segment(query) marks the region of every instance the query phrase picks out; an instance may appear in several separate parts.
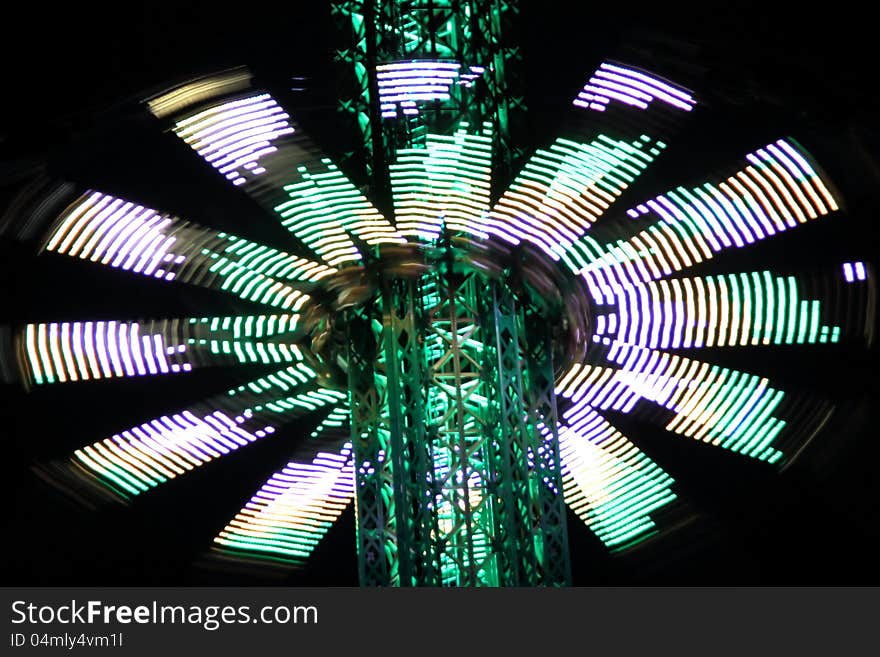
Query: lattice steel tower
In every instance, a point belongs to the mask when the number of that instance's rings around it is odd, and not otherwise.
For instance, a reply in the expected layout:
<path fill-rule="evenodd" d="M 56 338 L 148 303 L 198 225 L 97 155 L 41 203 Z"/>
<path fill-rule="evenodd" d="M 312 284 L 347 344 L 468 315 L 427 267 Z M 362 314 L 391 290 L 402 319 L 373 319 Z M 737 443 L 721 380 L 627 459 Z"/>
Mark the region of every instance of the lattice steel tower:
<path fill-rule="evenodd" d="M 490 159 L 503 180 L 521 160 L 521 153 L 512 145 L 511 128 L 525 111 L 515 72 L 521 58 L 509 31 L 519 13 L 515 2 L 503 0 L 349 0 L 334 2 L 332 11 L 345 43 L 336 53 L 345 82 L 339 109 L 354 115 L 362 137 L 348 164 L 365 167 L 375 199 L 393 193 L 398 226 L 412 243 L 374 250 L 375 260 L 357 273 L 364 288 L 378 291 L 371 303 L 354 304 L 336 329 L 346 335 L 334 357 L 346 367 L 350 395 L 352 440 L 355 452 L 356 506 L 360 580 L 363 585 L 564 585 L 570 580 L 554 391 L 554 346 L 561 343 L 562 305 L 539 293 L 541 282 L 554 278 L 527 249 L 501 250 L 457 229 L 464 218 L 440 211 L 439 231 L 418 222 L 430 210 L 431 199 L 407 194 L 408 181 L 421 174 L 436 179 L 436 193 L 445 199 L 462 191 L 444 183 L 444 166 L 451 161 L 472 175 L 472 185 L 489 200 L 489 178 L 478 165 Z M 345 281 L 356 290 L 359 281 Z"/>

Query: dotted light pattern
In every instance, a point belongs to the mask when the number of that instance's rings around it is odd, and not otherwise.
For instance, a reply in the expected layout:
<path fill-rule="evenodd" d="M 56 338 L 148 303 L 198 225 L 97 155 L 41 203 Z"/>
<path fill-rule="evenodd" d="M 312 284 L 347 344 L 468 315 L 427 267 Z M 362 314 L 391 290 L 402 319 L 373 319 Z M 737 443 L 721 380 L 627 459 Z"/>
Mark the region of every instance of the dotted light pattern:
<path fill-rule="evenodd" d="M 335 408 L 322 420 L 318 424 L 311 434 L 312 439 L 318 436 L 325 432 L 331 432 L 339 429 L 347 425 L 350 417 L 350 411 L 348 405 Z"/>
<path fill-rule="evenodd" d="M 690 112 L 697 103 L 689 92 L 654 75 L 634 68 L 612 63 L 602 63 L 573 102 L 576 106 L 596 111 L 604 111 L 612 101 L 643 110 L 647 110 L 651 103 L 658 101 L 677 109 Z"/>
<path fill-rule="evenodd" d="M 486 70 L 482 66 L 469 66 L 467 73 L 461 73 L 461 64 L 457 62 L 432 60 L 422 61 L 415 60 L 381 64 L 376 67 L 378 84 L 381 116 L 385 118 L 397 117 L 400 110 L 403 115 L 418 115 L 418 104 L 424 102 L 450 100 L 453 83 L 466 87 L 472 87 L 476 79 Z"/>
<path fill-rule="evenodd" d="M 559 432 L 559 444 L 562 461 L 563 489 L 566 502 L 608 548 L 619 549 L 655 531 L 655 524 L 648 514 L 674 501 L 677 497 L 671 489 L 673 479 L 635 447 L 629 440 L 594 411 L 588 409 L 580 420 L 578 430 L 566 427 Z"/>
<path fill-rule="evenodd" d="M 491 172 L 491 124 L 485 124 L 480 134 L 468 134 L 468 124 L 464 121 L 452 136 L 428 134 L 424 148 L 399 149 L 396 163 L 390 166 L 390 174 L 397 227 L 402 235 L 428 240 L 437 238 L 443 226 L 453 231 L 462 231 L 481 238 L 489 237 L 485 230 L 486 216 L 489 212 Z"/>
<path fill-rule="evenodd" d="M 278 364 L 302 361 L 302 353 L 296 344 L 273 341 L 257 341 L 248 339 L 230 338 L 230 333 L 234 335 L 240 331 L 229 331 L 230 325 L 252 321 L 254 316 L 244 318 L 240 317 L 213 318 L 211 324 L 216 326 L 222 320 L 223 328 L 213 328 L 197 331 L 198 336 L 207 333 L 212 337 L 188 337 L 176 348 L 181 351 L 186 350 L 192 353 L 194 358 L 193 366 L 211 364 L 227 364 L 232 359 L 238 363 Z M 278 317 L 278 333 L 295 330 L 296 319 L 293 315 L 283 316 L 268 316 L 269 323 Z M 264 320 L 267 316 L 257 316 L 257 321 Z M 189 323 L 196 323 L 195 319 L 190 319 Z M 288 322 L 289 317 L 293 319 Z"/>
<path fill-rule="evenodd" d="M 653 224 L 628 240 L 604 247 L 588 236 L 572 247 L 565 262 L 585 276 L 598 299 L 602 297 L 602 289 L 615 285 L 638 284 L 665 276 L 709 259 L 724 249 L 745 246 L 837 210 L 838 205 L 825 184 L 793 142 L 782 139 L 747 156 L 749 166 L 717 184 L 707 183 L 691 189 L 680 187 L 627 211 L 634 218 L 652 214 L 656 219 Z"/>
<path fill-rule="evenodd" d="M 276 431 L 280 423 L 330 404 L 337 405 L 345 399 L 345 394 L 335 391 L 313 389 L 314 372 L 300 364 L 242 386 L 201 405 L 147 422 L 76 451 L 72 457 L 75 464 L 92 474 L 123 498 L 137 495 Z M 279 398 L 279 389 L 292 394 Z"/>
<path fill-rule="evenodd" d="M 185 340 L 186 349 L 207 350 L 213 357 L 212 362 L 218 362 L 217 356 L 225 356 L 224 362 L 233 356 L 238 363 L 278 364 L 303 361 L 302 353 L 291 337 L 289 342 L 254 340 L 250 338 L 270 338 L 297 331 L 298 316 L 293 314 L 285 315 L 270 315 L 204 318 L 191 318 L 187 320 L 190 326 L 182 331 L 189 336 Z M 180 334 L 181 331 L 175 331 L 171 334 Z"/>
<path fill-rule="evenodd" d="M 38 384 L 107 378 L 189 372 L 195 367 L 236 363 L 286 363 L 302 361 L 302 354 L 295 344 L 256 341 L 248 338 L 269 336 L 295 330 L 297 315 L 288 314 L 235 317 L 195 318 L 144 322 L 98 321 L 30 324 L 24 327 L 21 338 L 31 382 Z"/>
<path fill-rule="evenodd" d="M 239 340 L 246 338 L 266 338 L 296 331 L 299 316 L 295 314 L 276 314 L 274 315 L 258 315 L 190 318 L 186 321 L 190 324 L 196 325 L 213 333 L 224 334 L 228 339 Z"/>
<path fill-rule="evenodd" d="M 321 451 L 309 462 L 292 461 L 282 470 L 271 477 L 213 541 L 223 551 L 242 552 L 299 566 L 310 555 L 321 539 L 354 497 L 354 460 L 350 443 L 346 442 L 338 451 Z"/>
<path fill-rule="evenodd" d="M 609 345 L 612 341 L 654 348 L 681 348 L 838 342 L 841 327 L 821 324 L 821 303 L 817 300 L 800 299 L 795 276 L 774 276 L 767 271 L 703 277 L 652 281 L 643 285 L 614 288 L 616 312 L 596 316 L 594 339 Z"/>
<path fill-rule="evenodd" d="M 323 159 L 320 171 L 314 171 L 315 167 L 300 166 L 297 170 L 302 181 L 283 186 L 290 199 L 274 208 L 279 213 L 283 224 L 317 254 L 331 265 L 335 266 L 346 262 L 359 261 L 361 256 L 350 236 L 349 232 L 368 244 L 399 243 L 406 241 L 399 232 L 382 216 L 329 159 Z"/>
<path fill-rule="evenodd" d="M 177 280 L 231 292 L 247 300 L 287 309 L 299 309 L 308 297 L 285 282 L 316 282 L 334 270 L 327 266 L 263 246 L 224 232 L 214 231 L 99 192 L 88 192 L 64 211 L 47 240 L 45 249 L 168 281 Z"/>
<path fill-rule="evenodd" d="M 573 402 L 563 415 L 570 428 L 579 430 L 584 419 L 596 409 L 630 412 L 640 398 L 664 406 L 676 416 L 665 426 L 667 430 L 765 461 L 776 462 L 783 454 L 770 445 L 786 424 L 785 420 L 770 416 L 783 400 L 784 393 L 771 387 L 765 378 L 654 350 L 614 343 L 608 359 L 619 363 L 620 369 L 576 364 L 558 384 L 557 392 Z"/>
<path fill-rule="evenodd" d="M 511 243 L 530 240 L 555 260 L 568 259 L 574 244 L 665 147 L 663 142 L 653 142 L 647 135 L 630 142 L 601 135 L 590 143 L 580 143 L 565 139 L 557 139 L 549 149 L 539 149 L 490 213 L 487 231 Z"/>
<path fill-rule="evenodd" d="M 258 94 L 250 97 L 230 101 L 205 109 L 176 122 L 174 132 L 196 151 L 202 157 L 236 186 L 265 173 L 266 168 L 260 165 L 260 159 L 276 151 L 278 147 L 275 143 L 279 138 L 293 133 L 294 129 L 288 121 L 289 117 L 269 94 Z"/>

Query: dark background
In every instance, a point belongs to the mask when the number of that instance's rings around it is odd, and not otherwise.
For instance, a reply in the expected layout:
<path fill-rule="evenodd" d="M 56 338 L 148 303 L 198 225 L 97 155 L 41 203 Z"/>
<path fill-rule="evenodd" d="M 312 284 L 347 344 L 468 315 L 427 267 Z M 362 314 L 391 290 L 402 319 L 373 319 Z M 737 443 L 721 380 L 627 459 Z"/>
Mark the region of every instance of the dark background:
<path fill-rule="evenodd" d="M 239 5 L 224 10 L 218 3 L 190 2 L 184 6 L 126 3 L 126 9 L 23 5 L 5 27 L 0 112 L 0 180 L 7 195 L 29 168 L 47 160 L 54 174 L 159 207 L 199 222 L 284 247 L 283 232 L 145 116 L 137 101 L 166 83 L 233 65 L 248 64 L 332 156 L 343 150 L 351 133 L 334 110 L 333 31 L 324 2 Z M 817 11 L 770 11 L 765 3 L 685 8 L 589 3 L 524 2 L 523 34 L 530 142 L 536 146 L 553 137 L 567 105 L 602 58 L 646 48 L 691 64 L 704 108 L 664 157 L 663 165 L 645 177 L 642 190 L 658 192 L 729 162 L 785 133 L 801 138 L 839 187 L 848 205 L 840 219 L 807 226 L 783 237 L 716 260 L 720 271 L 751 266 L 791 269 L 839 263 L 841 258 L 875 260 L 879 146 L 875 38 L 867 17 L 838 2 Z M 878 528 L 876 351 L 845 345 L 804 350 L 698 354 L 702 358 L 761 373 L 795 390 L 809 390 L 835 403 L 840 411 L 799 460 L 785 472 L 669 435 L 638 419 L 613 418 L 642 449 L 675 476 L 685 518 L 696 518 L 663 538 L 627 555 L 612 557 L 573 515 L 569 522 L 575 584 L 878 584 Z M 259 371 L 200 371 L 188 377 L 46 387 L 27 393 L 18 385 L 3 386 L 1 479 L 8 490 L 3 518 L 3 584 L 123 585 L 262 582 L 200 566 L 210 539 L 284 460 L 292 442 L 309 433 L 309 419 L 214 464 L 173 481 L 130 505 L 85 513 L 41 483 L 29 471 L 31 463 L 65 457 L 71 450 L 140 421 L 224 390 Z M 154 317 L 248 312 L 249 306 L 206 290 L 174 288 L 50 255 L 35 257 L 33 245 L 0 242 L 2 324 L 102 317 Z M 289 576 L 283 584 L 356 584 L 353 513 L 349 510 L 323 541 L 306 572 Z M 673 65 L 658 55 L 657 70 L 664 73 Z"/>

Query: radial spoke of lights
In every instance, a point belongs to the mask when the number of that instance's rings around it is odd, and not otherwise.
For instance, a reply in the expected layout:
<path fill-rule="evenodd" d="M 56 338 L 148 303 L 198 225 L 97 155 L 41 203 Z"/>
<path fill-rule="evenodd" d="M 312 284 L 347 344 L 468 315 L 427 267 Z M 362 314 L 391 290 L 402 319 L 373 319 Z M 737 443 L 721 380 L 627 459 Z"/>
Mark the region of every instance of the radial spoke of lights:
<path fill-rule="evenodd" d="M 228 101 L 199 111 L 175 122 L 174 132 L 197 152 L 203 158 L 236 186 L 244 184 L 248 179 L 255 179 L 268 171 L 260 160 L 279 150 L 275 142 L 294 133 L 294 128 L 289 121 L 289 116 L 269 94 L 258 94 L 252 96 Z"/>
<path fill-rule="evenodd" d="M 76 451 L 71 460 L 80 471 L 94 477 L 122 498 L 129 498 L 225 455 L 276 431 L 278 427 L 296 417 L 344 400 L 345 394 L 315 388 L 313 372 L 301 363 L 253 381 L 185 410 L 140 424 Z"/>
<path fill-rule="evenodd" d="M 608 548 L 619 549 L 657 532 L 656 525 L 649 514 L 669 504 L 677 498 L 671 487 L 674 479 L 642 453 L 623 435 L 592 409 L 586 409 L 579 419 L 578 429 L 561 426 L 559 436 L 561 457 L 563 462 L 563 480 L 566 503 Z"/>
<path fill-rule="evenodd" d="M 399 149 L 395 163 L 389 167 L 397 225 L 401 235 L 427 240 L 436 239 L 444 228 L 469 234 L 478 238 L 486 238 L 486 216 L 489 210 L 489 196 L 491 180 L 491 124 L 485 124 L 479 134 L 468 134 L 468 123 L 462 123 L 452 136 L 428 134 L 424 148 Z"/>
<path fill-rule="evenodd" d="M 354 494 L 354 459 L 351 446 L 346 437 L 337 439 L 342 445 L 335 449 L 319 451 L 311 460 L 293 460 L 280 471 L 272 475 L 214 540 L 214 550 L 229 557 L 248 558 L 255 557 L 301 567 L 331 526 L 352 501 Z M 343 408 L 338 415 L 347 420 L 347 409 Z M 330 431 L 334 436 L 341 433 L 338 428 Z"/>
<path fill-rule="evenodd" d="M 608 62 L 600 65 L 573 103 L 579 107 L 604 112 L 610 103 L 615 102 L 646 111 L 652 103 L 659 102 L 680 110 L 688 112 L 694 108 L 696 101 L 688 91 L 653 74 L 631 67 Z"/>
<path fill-rule="evenodd" d="M 302 353 L 294 341 L 284 341 L 284 335 L 296 332 L 298 316 L 293 314 L 189 318 L 140 322 L 106 321 L 68 322 L 27 324 L 18 337 L 31 383 L 38 384 L 130 376 L 137 376 L 187 372 L 200 367 L 249 363 L 268 364 L 284 364 L 302 361 Z"/>
<path fill-rule="evenodd" d="M 588 228 L 604 214 L 616 199 L 660 153 L 665 144 L 644 135 L 633 141 L 620 140 L 601 134 L 590 142 L 581 143 L 565 139 L 557 139 L 549 149 L 539 149 L 490 213 L 486 230 L 493 235 L 515 244 L 525 240 L 534 243 L 553 259 L 568 261 L 575 244 Z"/>
<path fill-rule="evenodd" d="M 309 298 L 290 284 L 317 281 L 332 272 L 332 268 L 251 242 L 230 234 L 205 228 L 99 192 L 87 192 L 63 212 L 50 232 L 44 245 L 46 250 L 167 281 L 179 281 L 225 291 L 247 300 L 288 310 L 298 310 Z"/>
<path fill-rule="evenodd" d="M 694 278 L 662 279 L 635 286 L 614 287 L 604 295 L 607 310 L 595 317 L 594 341 L 608 345 L 612 342 L 666 349 L 758 345 L 833 343 L 839 341 L 841 326 L 823 323 L 823 304 L 820 300 L 803 298 L 796 276 L 776 276 L 765 270 Z"/>
<path fill-rule="evenodd" d="M 563 415 L 570 426 L 577 431 L 592 409 L 630 412 L 641 398 L 661 405 L 675 414 L 665 427 L 669 431 L 772 463 L 778 461 L 784 454 L 774 446 L 774 441 L 787 424 L 785 420 L 772 416 L 785 396 L 783 392 L 772 387 L 766 378 L 667 353 L 639 347 L 614 343 L 607 358 L 620 368 L 575 365 L 559 383 L 557 392 L 573 402 Z"/>
<path fill-rule="evenodd" d="M 401 243 L 405 241 L 395 228 L 390 225 L 329 159 L 323 159 L 319 167 L 299 166 L 297 170 L 301 181 L 283 186 L 290 199 L 273 208 L 280 214 L 283 225 L 334 267 L 343 262 L 360 261 L 361 257 L 349 234 L 353 235 L 370 245 L 386 243 Z"/>
<path fill-rule="evenodd" d="M 603 246 L 587 237 L 569 250 L 573 267 L 586 277 L 598 297 L 604 288 L 616 285 L 635 285 L 680 271 L 708 259 L 725 249 L 745 246 L 836 211 L 838 203 L 803 151 L 792 139 L 781 139 L 746 156 L 749 165 L 722 181 L 690 188 L 680 187 L 630 209 L 627 214 L 640 221 L 645 215 L 655 218 L 650 226 L 632 238 Z"/>

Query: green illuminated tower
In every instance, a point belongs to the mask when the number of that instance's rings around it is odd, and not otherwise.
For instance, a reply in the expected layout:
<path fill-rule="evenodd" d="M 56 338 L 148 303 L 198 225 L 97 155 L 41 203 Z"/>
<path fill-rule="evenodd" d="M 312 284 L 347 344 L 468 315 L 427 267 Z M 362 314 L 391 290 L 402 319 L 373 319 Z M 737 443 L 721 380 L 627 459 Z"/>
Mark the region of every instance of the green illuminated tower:
<path fill-rule="evenodd" d="M 377 294 L 374 301 L 347 312 L 344 354 L 337 355 L 347 369 L 355 463 L 357 532 L 360 578 L 363 585 L 565 585 L 570 578 L 554 392 L 554 347 L 559 341 L 552 328 L 560 326 L 561 304 L 540 297 L 526 279 L 531 254 L 523 250 L 474 256 L 475 243 L 457 229 L 454 215 L 441 216 L 439 232 L 411 230 L 421 241 L 384 248 L 366 268 Z M 404 208 L 417 170 L 444 181 L 450 160 L 479 176 L 480 164 L 508 174 L 522 159 L 511 140 L 512 124 L 525 109 L 515 81 L 520 52 L 509 41 L 518 10 L 515 2 L 503 0 L 346 0 L 333 3 L 333 15 L 346 41 L 336 54 L 347 83 L 339 108 L 355 116 L 362 140 L 349 162 L 365 165 L 376 198 L 393 192 L 397 209 Z M 455 184 L 437 194 L 455 194 Z"/>

